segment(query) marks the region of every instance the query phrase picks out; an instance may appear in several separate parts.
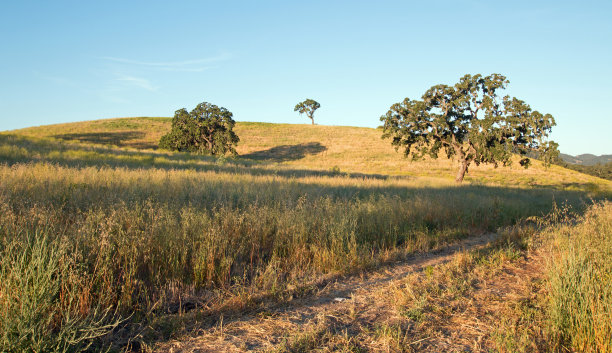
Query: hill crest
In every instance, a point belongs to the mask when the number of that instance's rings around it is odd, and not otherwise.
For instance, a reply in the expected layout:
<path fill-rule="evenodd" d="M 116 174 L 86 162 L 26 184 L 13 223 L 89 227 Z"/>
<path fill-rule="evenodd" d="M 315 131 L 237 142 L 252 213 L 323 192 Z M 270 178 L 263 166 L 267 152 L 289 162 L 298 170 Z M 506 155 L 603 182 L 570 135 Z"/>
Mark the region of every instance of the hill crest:
<path fill-rule="evenodd" d="M 560 154 L 561 159 L 568 163 L 584 165 L 588 166 L 592 166 L 598 164 L 606 164 L 612 162 L 612 155 L 602 155 L 598 156 L 593 154 L 582 154 L 575 156 L 570 155 L 566 154 Z"/>
<path fill-rule="evenodd" d="M 457 166 L 455 161 L 442 158 L 435 160 L 427 159 L 415 162 L 405 158 L 393 148 L 388 140 L 382 140 L 380 130 L 375 128 L 300 124 L 283 124 L 248 122 L 237 122 L 235 130 L 241 140 L 237 148 L 239 159 L 271 168 L 302 168 L 343 173 L 357 173 L 365 175 L 378 175 L 453 179 Z M 170 130 L 171 118 L 140 117 L 109 119 L 26 128 L 2 133 L 32 138 L 50 139 L 64 143 L 70 143 L 142 150 L 163 154 L 170 152 L 155 151 L 160 137 Z M 498 167 L 484 165 L 470 167 L 466 182 L 531 187 L 556 185 L 564 187 L 611 188 L 608 181 L 556 166 L 546 168 L 538 161 L 534 161 L 533 166 L 526 170 L 515 162 L 509 167 Z"/>

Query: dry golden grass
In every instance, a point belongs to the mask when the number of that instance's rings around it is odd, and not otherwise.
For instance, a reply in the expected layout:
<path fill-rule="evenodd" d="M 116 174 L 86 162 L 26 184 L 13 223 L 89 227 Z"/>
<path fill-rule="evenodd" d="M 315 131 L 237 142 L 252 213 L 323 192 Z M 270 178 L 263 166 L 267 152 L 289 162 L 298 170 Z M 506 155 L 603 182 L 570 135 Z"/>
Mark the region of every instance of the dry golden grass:
<path fill-rule="evenodd" d="M 337 172 L 431 177 L 452 180 L 458 167 L 456 162 L 443 157 L 433 160 L 412 161 L 403 157 L 402 152 L 396 152 L 388 140 L 381 140 L 381 130 L 372 128 L 297 124 L 282 124 L 238 122 L 235 130 L 241 140 L 237 148 L 240 158 L 252 160 L 262 163 Z M 140 149 L 155 149 L 160 137 L 170 129 L 171 118 L 121 118 L 34 127 L 10 132 L 17 135 L 42 138 L 51 138 L 84 143 L 108 145 Z M 521 168 L 516 157 L 514 163 L 509 167 L 496 168 L 491 165 L 471 166 L 465 181 L 490 185 L 534 187 L 553 187 L 572 190 L 612 192 L 612 182 L 553 165 L 547 169 L 538 160 L 528 169 Z"/>
<path fill-rule="evenodd" d="M 268 337 L 280 327 L 290 331 L 285 341 L 273 344 L 273 352 L 344 351 L 401 352 L 609 352 L 612 346 L 610 326 L 610 273 L 609 248 L 611 233 L 610 202 L 594 205 L 584 216 L 576 217 L 558 210 L 544 218 L 505 230 L 500 238 L 486 247 L 446 255 L 446 262 L 435 257 L 429 264 L 423 263 L 420 269 L 404 271 L 405 277 L 389 276 L 380 286 L 372 286 L 368 277 L 363 286 L 353 292 L 345 304 L 328 305 L 313 315 L 305 325 L 298 320 L 286 323 L 292 312 L 285 311 L 271 316 L 263 323 L 267 328 L 268 342 L 275 342 Z M 217 341 L 217 348 L 231 346 L 237 339 L 225 338 Z M 258 327 L 257 322 L 248 327 L 244 322 L 241 326 L 248 337 L 250 327 Z M 232 332 L 233 326 L 229 325 L 228 332 Z"/>
<path fill-rule="evenodd" d="M 229 315 L 218 319 L 216 325 L 192 338 L 188 337 L 161 345 L 154 351 L 190 352 L 194 351 L 211 352 L 219 351 L 230 352 L 258 351 L 275 352 L 461 352 L 520 352 L 547 351 L 547 345 L 539 327 L 525 317 L 525 307 L 536 305 L 535 294 L 541 287 L 544 266 L 542 256 L 527 251 L 526 243 L 534 231 L 520 233 L 516 228 L 499 238 L 494 234 L 486 234 L 446 248 L 434 254 L 423 254 L 389 267 L 332 282 L 319 289 L 316 296 L 288 299 L 283 304 L 260 306 L 248 315 Z"/>
<path fill-rule="evenodd" d="M 170 128 L 170 118 L 125 118 L 38 127 L 0 134 L 0 276 L 0 307 L 5 314 L 0 321 L 0 348 L 11 350 L 27 349 L 34 338 L 46 349 L 79 332 L 102 333 L 120 317 L 131 319 L 121 334 L 110 337 L 115 347 L 125 348 L 127 340 L 137 339 L 144 346 L 182 331 L 183 326 L 209 330 L 220 315 L 251 309 L 267 301 L 280 301 L 318 291 L 317 279 L 361 271 L 447 245 L 465 237 L 510 226 L 526 218 L 548 213 L 556 202 L 572 204 L 580 210 L 594 198 L 610 198 L 612 182 L 553 166 L 547 170 L 537 160 L 528 171 L 515 164 L 510 168 L 474 167 L 463 185 L 454 184 L 455 163 L 444 159 L 413 162 L 402 159 L 376 129 L 347 127 L 251 123 L 238 123 L 236 129 L 241 139 L 239 157 L 226 159 L 155 150 L 159 138 Z M 358 348 L 360 333 L 373 350 L 424 346 L 423 336 L 408 335 L 404 324 L 370 318 L 363 331 L 336 319 L 321 318 L 305 336 L 286 343 L 285 348 L 308 346 L 324 340 L 332 347 Z M 415 321 L 425 313 L 421 295 L 402 298 L 394 295 L 394 318 L 404 312 Z M 425 292 L 471 278 L 473 271 L 458 272 L 451 269 L 441 283 L 430 280 Z M 194 307 L 199 326 L 176 318 Z M 448 293 L 456 299 L 474 289 L 461 287 Z M 43 314 L 27 303 L 46 303 Z M 357 309 L 347 311 L 346 318 L 358 318 Z M 37 281 L 48 274 L 51 285 Z M 67 329 L 66 336 L 49 334 Z M 421 272 L 415 281 L 430 278 Z M 36 314 L 46 318 L 30 320 Z M 93 343 L 86 338 L 82 346 Z"/>
<path fill-rule="evenodd" d="M 140 118 L 130 118 L 108 119 L 70 123 L 47 125 L 22 129 L 10 132 L 23 136 L 43 138 L 52 138 L 61 140 L 92 144 L 112 145 L 122 147 L 128 147 L 140 149 L 152 149 L 156 148 L 161 136 L 166 133 L 170 126 L 170 119 L 166 118 L 157 118 L 144 117 Z"/>

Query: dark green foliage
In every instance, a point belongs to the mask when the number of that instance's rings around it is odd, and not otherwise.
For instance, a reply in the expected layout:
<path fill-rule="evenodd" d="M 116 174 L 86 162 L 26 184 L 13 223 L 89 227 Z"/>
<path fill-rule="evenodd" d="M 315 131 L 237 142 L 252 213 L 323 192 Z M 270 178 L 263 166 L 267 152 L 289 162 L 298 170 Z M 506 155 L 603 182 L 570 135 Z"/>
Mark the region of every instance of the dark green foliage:
<path fill-rule="evenodd" d="M 294 111 L 297 111 L 301 114 L 306 113 L 307 115 L 311 120 L 313 125 L 314 125 L 314 113 L 319 107 L 320 109 L 320 104 L 316 101 L 311 99 L 307 99 L 304 101 L 299 103 L 295 106 Z"/>
<path fill-rule="evenodd" d="M 485 77 L 478 75 L 464 75 L 455 86 L 437 85 L 427 90 L 420 100 L 411 100 L 407 97 L 403 102 L 394 104 L 386 114 L 379 119 L 384 122 L 383 131 L 383 138 L 392 138 L 392 144 L 398 149 L 403 148 L 406 156 L 411 155 L 413 159 L 419 159 L 427 155 L 437 159 L 440 150 L 444 151 L 448 158 L 457 158 L 461 165 L 455 181 L 461 182 L 471 163 L 486 163 L 510 165 L 513 152 L 524 156 L 519 163 L 527 168 L 530 162 L 527 153 L 535 153 L 548 163 L 558 154 L 556 142 L 545 140 L 555 123 L 554 118 L 549 114 L 544 115 L 531 109 L 524 101 L 508 96 L 498 98 L 497 91 L 505 88 L 509 81 L 503 75 L 493 74 Z"/>
<path fill-rule="evenodd" d="M 236 155 L 235 147 L 239 141 L 238 137 L 233 131 L 235 122 L 232 118 L 232 113 L 225 108 L 221 107 L 205 102 L 197 104 L 196 108 L 189 112 L 184 108 L 176 111 L 172 121 L 172 127 L 171 131 L 160 139 L 159 147 L 163 149 L 182 151 L 195 152 L 201 154 L 224 155 L 228 153 Z"/>

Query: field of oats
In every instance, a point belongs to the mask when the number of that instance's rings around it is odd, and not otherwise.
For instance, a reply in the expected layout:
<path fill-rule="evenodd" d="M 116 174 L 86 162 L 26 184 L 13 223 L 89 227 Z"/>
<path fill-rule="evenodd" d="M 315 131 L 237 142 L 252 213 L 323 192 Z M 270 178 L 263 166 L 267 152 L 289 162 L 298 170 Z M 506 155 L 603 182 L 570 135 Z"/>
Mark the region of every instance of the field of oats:
<path fill-rule="evenodd" d="M 463 185 L 454 184 L 455 163 L 445 160 L 408 161 L 394 150 L 377 129 L 348 127 L 252 123 L 238 123 L 235 130 L 241 140 L 236 158 L 216 158 L 156 150 L 157 140 L 171 127 L 169 118 L 128 118 L 46 126 L 0 133 L 0 351 L 64 352 L 107 348 L 122 350 L 135 338 L 146 341 L 152 329 L 156 337 L 171 338 L 178 329 L 158 318 L 225 305 L 241 311 L 260 295 L 274 296 L 289 288 L 305 288 L 320 276 L 353 273 L 467 238 L 548 214 L 555 205 L 565 205 L 580 213 L 595 201 L 612 197 L 612 182 L 554 166 L 546 168 L 536 161 L 528 171 L 514 163 L 510 168 L 472 167 Z"/>

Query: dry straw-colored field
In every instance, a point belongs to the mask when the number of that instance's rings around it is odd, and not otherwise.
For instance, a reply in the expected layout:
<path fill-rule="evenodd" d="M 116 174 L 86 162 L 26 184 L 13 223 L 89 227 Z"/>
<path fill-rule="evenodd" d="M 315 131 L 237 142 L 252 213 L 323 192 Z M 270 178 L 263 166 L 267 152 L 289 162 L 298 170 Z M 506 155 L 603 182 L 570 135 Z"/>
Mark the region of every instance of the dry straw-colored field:
<path fill-rule="evenodd" d="M 254 309 L 263 301 L 281 301 L 287 296 L 311 295 L 321 279 L 372 269 L 473 236 L 493 232 L 544 217 L 559 204 L 572 208 L 578 217 L 595 201 L 608 199 L 612 193 L 612 182 L 553 166 L 547 169 L 537 161 L 526 171 L 515 163 L 511 168 L 472 167 L 463 185 L 454 185 L 455 163 L 447 160 L 407 161 L 380 137 L 380 130 L 367 128 L 253 123 L 238 123 L 235 130 L 241 139 L 237 158 L 216 158 L 156 150 L 157 140 L 170 128 L 170 118 L 125 118 L 30 128 L 0 134 L 0 346 L 3 351 L 64 351 L 135 348 L 135 341 L 142 350 L 187 331 L 184 312 L 199 313 L 200 328 L 214 326 L 220 315 Z M 557 331 L 557 348 L 574 340 L 571 331 Z M 602 228 L 608 243 L 611 228 Z M 571 325 L 559 319 L 564 330 Z"/>
<path fill-rule="evenodd" d="M 335 168 L 341 172 L 354 173 L 434 177 L 449 180 L 454 176 L 457 167 L 453 161 L 444 159 L 411 162 L 403 159 L 401 153 L 396 152 L 388 140 L 381 140 L 382 130 L 358 127 L 238 122 L 235 129 L 241 140 L 236 150 L 242 159 L 253 160 L 267 166 L 289 166 L 300 169 L 304 168 L 328 171 Z M 112 145 L 125 148 L 155 150 L 161 136 L 170 130 L 171 118 L 122 118 L 35 127 L 14 131 L 21 136 L 44 138 L 52 138 L 58 141 L 79 142 L 108 146 Z M 491 165 L 471 166 L 467 177 L 469 181 L 490 185 L 515 186 L 560 187 L 564 189 L 610 190 L 610 183 L 603 180 L 556 166 L 546 169 L 537 160 L 527 171 L 516 163 L 506 168 L 495 168 Z"/>

